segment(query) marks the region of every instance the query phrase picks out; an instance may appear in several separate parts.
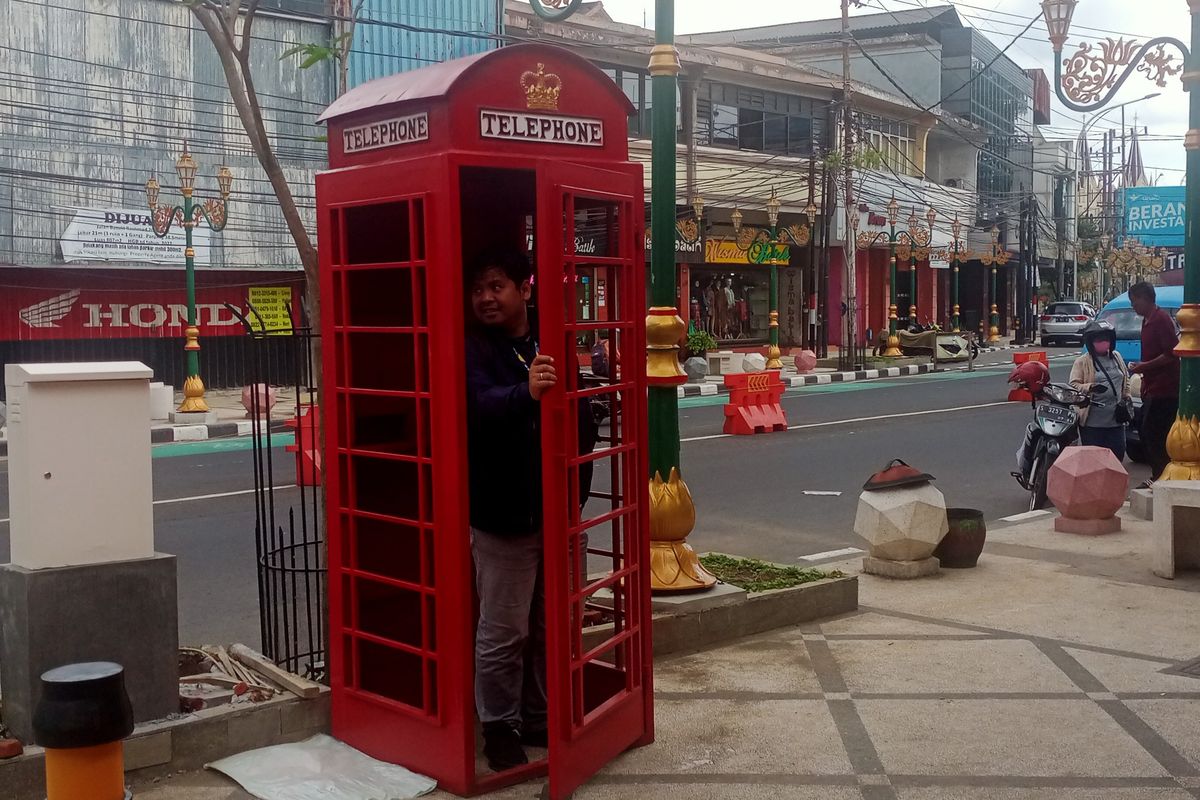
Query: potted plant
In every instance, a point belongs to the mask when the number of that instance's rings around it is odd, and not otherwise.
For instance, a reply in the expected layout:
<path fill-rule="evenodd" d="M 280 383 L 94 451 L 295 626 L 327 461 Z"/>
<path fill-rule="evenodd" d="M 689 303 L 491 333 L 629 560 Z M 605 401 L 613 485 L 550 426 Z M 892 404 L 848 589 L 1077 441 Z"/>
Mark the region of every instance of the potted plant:
<path fill-rule="evenodd" d="M 703 330 L 693 330 L 688 333 L 685 348 L 687 357 L 705 357 L 709 349 L 714 349 L 717 345 L 717 341 L 711 333 Z"/>

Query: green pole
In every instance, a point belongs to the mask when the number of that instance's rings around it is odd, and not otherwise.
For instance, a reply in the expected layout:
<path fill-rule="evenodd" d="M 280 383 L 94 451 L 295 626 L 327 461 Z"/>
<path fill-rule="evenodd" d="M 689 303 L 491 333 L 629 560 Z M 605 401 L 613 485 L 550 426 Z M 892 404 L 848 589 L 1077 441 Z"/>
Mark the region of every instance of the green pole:
<path fill-rule="evenodd" d="M 651 237 L 651 305 L 657 308 L 675 308 L 677 301 L 674 242 L 676 209 L 676 131 L 675 118 L 678 60 L 674 50 L 673 33 L 674 11 L 673 0 L 656 0 L 656 53 L 651 57 L 652 94 Z M 679 425 L 676 384 L 655 384 L 652 377 L 648 395 L 649 427 L 649 466 L 651 479 L 657 472 L 666 481 L 672 468 L 680 465 Z"/>
<path fill-rule="evenodd" d="M 889 317 L 889 332 L 891 336 L 895 336 L 898 328 L 897 289 L 897 283 L 898 277 L 896 261 L 896 244 L 895 225 L 890 225 L 889 246 L 890 281 L 889 294 L 890 298 Z"/>
<path fill-rule="evenodd" d="M 917 298 L 917 261 L 914 247 L 914 250 L 910 256 L 910 293 L 909 326 L 910 328 L 917 323 L 917 313 L 918 309 Z"/>
<path fill-rule="evenodd" d="M 959 280 L 960 267 L 958 255 L 958 243 L 956 239 L 954 244 L 953 261 L 953 274 L 952 278 L 953 282 L 953 303 L 952 326 L 953 332 L 960 332 L 961 328 L 960 311 Z"/>
<path fill-rule="evenodd" d="M 1200 14 L 1200 2 L 1189 0 L 1191 16 L 1191 49 L 1183 78 L 1185 88 L 1189 93 L 1189 129 L 1185 137 L 1186 158 L 1185 221 L 1185 271 L 1184 304 L 1177 316 L 1181 331 L 1180 343 L 1175 352 L 1181 356 L 1179 405 L 1177 419 L 1168 437 L 1168 449 L 1172 462 L 1161 477 L 1168 480 L 1200 480 L 1200 228 L 1200 137 Z"/>
<path fill-rule="evenodd" d="M 991 328 L 989 340 L 994 340 L 999 338 L 999 321 L 997 287 L 998 289 L 997 272 L 997 267 L 994 262 L 991 266 L 991 309 L 990 322 Z M 993 248 L 993 256 L 994 258 L 997 254 Z"/>
<path fill-rule="evenodd" d="M 194 329 L 197 325 L 193 238 L 193 201 L 191 192 L 187 192 L 184 197 L 185 261 L 188 327 Z M 190 378 L 199 376 L 199 351 L 198 342 L 189 337 L 185 345 L 186 363 L 186 376 Z"/>
<path fill-rule="evenodd" d="M 769 274 L 769 343 L 767 369 L 783 369 L 780 361 L 781 351 L 779 347 L 779 312 L 778 289 L 778 265 L 776 256 L 777 232 L 777 225 L 770 225 L 770 240 L 767 245 L 770 249 Z"/>

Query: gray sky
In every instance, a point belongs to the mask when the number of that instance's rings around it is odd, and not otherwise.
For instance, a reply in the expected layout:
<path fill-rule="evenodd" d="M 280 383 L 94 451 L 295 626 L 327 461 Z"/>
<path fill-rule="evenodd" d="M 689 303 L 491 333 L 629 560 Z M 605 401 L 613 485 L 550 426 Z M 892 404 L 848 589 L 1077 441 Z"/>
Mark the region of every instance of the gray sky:
<path fill-rule="evenodd" d="M 1112 102 L 1117 103 L 1161 91 L 1162 96 L 1125 107 L 1127 126 L 1132 127 L 1135 112 L 1139 126 L 1149 129 L 1142 141 L 1143 159 L 1151 179 L 1160 173 L 1159 184 L 1176 186 L 1182 182 L 1185 159 L 1181 140 L 1187 128 L 1187 98 L 1176 75 L 1164 89 L 1135 71 Z M 1190 27 L 1186 0 L 1080 0 L 1064 53 L 1072 53 L 1080 41 L 1134 36 L 1143 42 L 1156 36 L 1168 35 L 1186 38 Z M 680 34 L 839 16 L 840 0 L 802 0 L 798 3 L 773 0 L 739 3 L 728 0 L 676 0 L 676 29 Z M 1003 49 L 1040 10 L 1039 0 L 968 0 L 954 3 L 965 24 L 978 29 Z M 1053 80 L 1053 54 L 1041 19 L 1006 52 L 1021 68 L 1043 68 Z M 618 21 L 653 27 L 654 0 L 602 0 L 609 14 Z M 1064 109 L 1055 98 L 1050 130 L 1045 131 L 1048 138 L 1076 138 L 1084 116 Z M 945 5 L 947 0 L 865 0 L 863 9 L 851 9 L 852 14 L 892 12 Z M 1121 111 L 1116 109 L 1092 128 L 1093 152 L 1099 151 L 1099 132 L 1106 127 L 1120 129 Z M 1178 58 L 1176 49 L 1167 49 Z"/>

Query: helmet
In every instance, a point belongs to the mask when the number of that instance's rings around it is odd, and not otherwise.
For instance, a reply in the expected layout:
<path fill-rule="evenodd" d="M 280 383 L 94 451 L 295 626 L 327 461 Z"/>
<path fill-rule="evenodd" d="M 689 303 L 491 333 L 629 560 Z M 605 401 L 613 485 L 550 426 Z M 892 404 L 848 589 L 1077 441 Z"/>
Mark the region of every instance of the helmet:
<path fill-rule="evenodd" d="M 1086 324 L 1081 331 L 1082 343 L 1089 352 L 1093 352 L 1093 343 L 1099 339 L 1107 339 L 1114 350 L 1116 346 L 1116 334 L 1115 327 L 1106 320 L 1093 319 Z"/>
<path fill-rule="evenodd" d="M 1016 366 L 1012 371 L 1008 379 L 1008 383 L 1017 383 L 1036 395 L 1050 380 L 1050 373 L 1048 367 L 1040 361 L 1029 361 Z"/>

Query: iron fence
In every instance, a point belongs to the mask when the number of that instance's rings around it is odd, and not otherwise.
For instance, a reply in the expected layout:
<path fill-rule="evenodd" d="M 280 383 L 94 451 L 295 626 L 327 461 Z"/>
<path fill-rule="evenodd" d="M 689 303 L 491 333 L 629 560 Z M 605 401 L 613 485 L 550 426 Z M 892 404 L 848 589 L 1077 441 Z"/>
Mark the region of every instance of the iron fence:
<path fill-rule="evenodd" d="M 317 387 L 319 334 L 304 326 L 268 329 L 252 305 L 245 316 L 232 306 L 228 306 L 241 320 L 246 330 L 246 368 L 252 421 L 256 556 L 262 652 L 287 670 L 326 682 L 326 562 L 320 456 L 321 442 Z M 277 404 L 288 410 L 287 428 L 271 422 L 271 391 Z"/>

